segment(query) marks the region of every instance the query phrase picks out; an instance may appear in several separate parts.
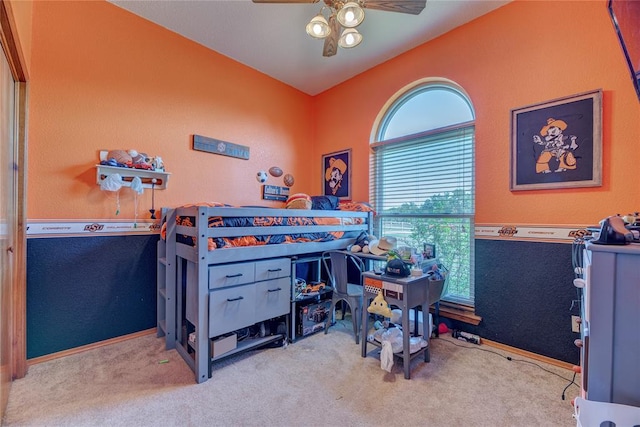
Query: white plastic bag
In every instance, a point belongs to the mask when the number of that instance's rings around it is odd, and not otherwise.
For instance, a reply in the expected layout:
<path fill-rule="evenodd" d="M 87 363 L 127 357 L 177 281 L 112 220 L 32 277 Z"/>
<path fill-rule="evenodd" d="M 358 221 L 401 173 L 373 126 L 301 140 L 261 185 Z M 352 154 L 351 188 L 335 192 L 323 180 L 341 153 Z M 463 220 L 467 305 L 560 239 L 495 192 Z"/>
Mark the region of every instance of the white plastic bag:
<path fill-rule="evenodd" d="M 403 337 L 402 330 L 397 327 L 388 329 L 382 333 L 381 339 L 381 343 L 388 342 L 392 345 L 391 346 L 393 353 L 398 353 L 403 351 Z"/>
<path fill-rule="evenodd" d="M 143 194 L 144 190 L 141 179 L 137 176 L 132 179 L 131 184 L 131 189 L 138 194 Z"/>
<path fill-rule="evenodd" d="M 106 191 L 116 191 L 120 190 L 123 184 L 122 178 L 120 174 L 114 173 L 116 174 L 111 174 L 106 176 L 104 180 L 102 180 L 100 186 L 101 186 L 101 190 Z"/>
<path fill-rule="evenodd" d="M 420 349 L 428 346 L 428 342 L 421 337 L 410 337 L 410 353 L 412 354 L 420 350 Z"/>
<path fill-rule="evenodd" d="M 391 344 L 389 341 L 382 341 L 382 349 L 380 354 L 381 366 L 382 369 L 388 372 L 391 372 L 394 363 L 393 356 L 393 352 Z"/>

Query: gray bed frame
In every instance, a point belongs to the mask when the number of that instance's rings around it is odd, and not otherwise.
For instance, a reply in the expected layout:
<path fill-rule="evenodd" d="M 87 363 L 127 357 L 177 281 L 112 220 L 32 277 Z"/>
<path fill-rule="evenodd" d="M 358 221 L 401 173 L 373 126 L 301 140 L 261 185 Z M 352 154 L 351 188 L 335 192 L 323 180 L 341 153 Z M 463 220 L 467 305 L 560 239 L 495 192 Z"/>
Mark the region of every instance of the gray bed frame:
<path fill-rule="evenodd" d="M 287 259 L 319 254 L 327 250 L 345 249 L 355 241 L 355 237 L 323 242 L 304 242 L 208 250 L 208 238 L 213 237 L 232 237 L 256 235 L 287 234 L 344 231 L 356 236 L 362 231 L 372 232 L 373 213 L 335 210 L 304 210 L 251 207 L 242 208 L 191 206 L 193 207 L 162 208 L 162 219 L 166 224 L 166 240 L 161 239 L 158 243 L 158 309 L 157 337 L 165 337 L 166 349 L 176 349 L 194 372 L 198 383 L 205 381 L 211 376 L 211 364 L 222 357 L 212 357 L 209 313 L 210 277 L 232 265 L 241 266 L 245 263 L 272 261 L 282 263 Z M 364 224 L 348 225 L 319 225 L 260 227 L 208 227 L 208 217 L 317 217 L 362 218 Z M 258 339 L 225 353 L 224 358 L 244 350 L 268 344 L 279 339 L 289 341 L 288 332 L 283 335 L 273 335 Z M 194 227 L 176 225 L 177 216 L 195 218 Z M 176 241 L 178 235 L 193 236 L 196 242 L 195 247 Z M 291 302 L 295 278 L 287 271 L 288 296 Z M 185 320 L 184 305 L 191 306 L 190 321 Z M 195 335 L 195 343 L 187 341 L 191 329 Z M 292 321 L 290 310 L 286 315 L 288 324 Z"/>

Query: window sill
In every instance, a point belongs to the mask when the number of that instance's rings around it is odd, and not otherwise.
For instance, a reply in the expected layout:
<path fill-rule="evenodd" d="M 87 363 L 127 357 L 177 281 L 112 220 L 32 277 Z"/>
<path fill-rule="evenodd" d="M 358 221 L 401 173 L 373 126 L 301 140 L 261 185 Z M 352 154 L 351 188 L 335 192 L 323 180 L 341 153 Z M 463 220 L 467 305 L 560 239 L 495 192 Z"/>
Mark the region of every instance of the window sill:
<path fill-rule="evenodd" d="M 470 324 L 477 326 L 482 321 L 481 317 L 476 315 L 473 307 L 442 301 L 440 301 L 439 314 L 440 316 Z M 434 312 L 433 307 L 430 312 Z"/>

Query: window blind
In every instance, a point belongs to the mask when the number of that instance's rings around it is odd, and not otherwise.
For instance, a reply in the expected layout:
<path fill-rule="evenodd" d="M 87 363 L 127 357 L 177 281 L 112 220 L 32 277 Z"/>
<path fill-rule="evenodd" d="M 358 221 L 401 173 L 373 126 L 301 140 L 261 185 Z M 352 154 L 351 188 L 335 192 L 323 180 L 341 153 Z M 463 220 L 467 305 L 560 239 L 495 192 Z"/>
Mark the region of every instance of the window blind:
<path fill-rule="evenodd" d="M 470 305 L 474 305 L 474 253 L 473 249 L 475 201 L 474 135 L 475 131 L 473 121 L 446 128 L 443 128 L 372 144 L 370 171 L 370 199 L 377 213 L 376 232 L 381 235 L 392 235 L 410 246 L 420 248 L 423 243 L 436 243 L 436 255 L 449 271 L 445 300 Z"/>
<path fill-rule="evenodd" d="M 474 126 L 468 124 L 445 130 L 436 130 L 371 145 L 372 149 L 370 176 L 372 193 L 370 199 L 379 214 L 414 214 L 418 213 L 430 215 L 473 215 L 475 210 L 474 153 Z"/>

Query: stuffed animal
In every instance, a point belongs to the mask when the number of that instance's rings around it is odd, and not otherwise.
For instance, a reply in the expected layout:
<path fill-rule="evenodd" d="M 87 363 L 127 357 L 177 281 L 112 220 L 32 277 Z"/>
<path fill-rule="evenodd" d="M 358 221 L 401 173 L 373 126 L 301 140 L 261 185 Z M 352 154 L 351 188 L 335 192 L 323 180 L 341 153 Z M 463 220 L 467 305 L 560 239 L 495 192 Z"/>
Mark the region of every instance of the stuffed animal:
<path fill-rule="evenodd" d="M 163 161 L 161 157 L 160 156 L 156 156 L 151 158 L 151 165 L 154 171 L 165 171 L 165 166 Z"/>
<path fill-rule="evenodd" d="M 392 318 L 392 312 L 390 308 L 388 303 L 384 299 L 382 292 L 380 292 L 372 301 L 367 309 L 368 313 L 381 315 L 387 318 Z"/>
<path fill-rule="evenodd" d="M 351 252 L 362 252 L 367 254 L 370 253 L 369 243 L 378 239 L 376 237 L 365 232 L 362 232 L 358 237 L 354 243 L 350 248 Z"/>

